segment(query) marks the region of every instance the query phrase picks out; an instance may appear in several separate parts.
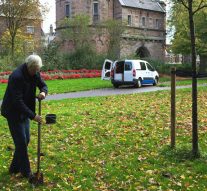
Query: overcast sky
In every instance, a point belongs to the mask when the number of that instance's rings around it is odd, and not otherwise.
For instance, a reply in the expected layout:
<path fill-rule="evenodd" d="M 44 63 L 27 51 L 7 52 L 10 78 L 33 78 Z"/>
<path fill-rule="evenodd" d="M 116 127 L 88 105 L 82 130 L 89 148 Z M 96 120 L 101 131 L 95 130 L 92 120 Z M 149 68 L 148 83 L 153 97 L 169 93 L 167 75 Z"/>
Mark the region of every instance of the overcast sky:
<path fill-rule="evenodd" d="M 40 3 L 44 5 L 46 4 L 49 10 L 47 14 L 43 19 L 43 31 L 47 33 L 48 32 L 49 32 L 50 25 L 52 24 L 54 29 L 56 28 L 55 24 L 56 16 L 55 4 L 55 0 L 40 0 Z"/>

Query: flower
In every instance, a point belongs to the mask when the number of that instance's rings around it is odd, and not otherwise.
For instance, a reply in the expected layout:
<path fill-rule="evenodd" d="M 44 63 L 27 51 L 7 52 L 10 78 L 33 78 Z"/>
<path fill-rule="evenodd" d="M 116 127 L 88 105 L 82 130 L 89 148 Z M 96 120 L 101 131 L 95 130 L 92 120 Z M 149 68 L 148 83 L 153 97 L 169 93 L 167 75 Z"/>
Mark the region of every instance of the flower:
<path fill-rule="evenodd" d="M 66 79 L 70 79 L 87 78 L 91 78 L 100 77 L 101 75 L 101 71 L 99 70 L 90 70 L 86 69 L 74 70 L 60 70 L 54 69 L 56 70 L 51 70 L 45 71 L 40 73 L 42 78 L 45 80 L 49 80 L 62 79 L 62 80 Z M 7 71 L 3 72 L 0 72 L 0 83 L 6 83 L 8 82 L 7 78 L 9 77 L 7 76 L 11 74 L 11 71 Z"/>

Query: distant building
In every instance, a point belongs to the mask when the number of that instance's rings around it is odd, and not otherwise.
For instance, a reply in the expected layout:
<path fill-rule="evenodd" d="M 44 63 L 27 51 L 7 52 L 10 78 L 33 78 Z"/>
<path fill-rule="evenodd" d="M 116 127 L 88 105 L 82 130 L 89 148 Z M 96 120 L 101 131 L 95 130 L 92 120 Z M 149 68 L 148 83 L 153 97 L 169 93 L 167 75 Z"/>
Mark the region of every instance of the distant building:
<path fill-rule="evenodd" d="M 48 33 L 43 33 L 42 37 L 43 43 L 43 44 L 46 48 L 55 38 L 56 36 L 56 32 L 55 34 L 52 23 L 50 26 L 50 32 Z"/>
<path fill-rule="evenodd" d="M 186 64 L 192 63 L 192 59 L 191 55 L 175 54 L 171 51 L 171 45 L 169 44 L 166 45 L 165 56 L 165 61 L 166 63 L 177 64 L 183 64 L 188 63 Z M 199 66 L 200 62 L 200 57 L 198 54 L 196 58 L 196 62 Z"/>
<path fill-rule="evenodd" d="M 90 21 L 92 27 L 99 22 L 105 21 L 109 19 L 113 19 L 120 20 L 126 22 L 126 31 L 120 40 L 121 44 L 119 52 L 120 56 L 124 56 L 131 55 L 136 53 L 142 58 L 146 57 L 150 57 L 154 59 L 164 60 L 165 56 L 166 30 L 166 22 L 165 3 L 161 1 L 157 0 L 56 0 L 56 23 L 57 27 L 56 31 L 58 36 L 59 31 L 64 29 L 59 28 L 58 23 L 67 16 L 69 18 L 79 14 L 86 14 L 90 16 Z M 97 51 L 105 52 L 107 48 L 107 40 L 104 35 L 98 38 L 94 37 L 93 41 L 95 41 Z M 73 48 L 72 43 L 73 42 L 69 41 L 64 44 L 64 51 L 71 51 Z"/>
<path fill-rule="evenodd" d="M 166 44 L 165 55 L 165 62 L 171 64 L 181 64 L 183 61 L 183 56 L 180 54 L 176 54 L 172 53 L 171 48 L 170 50 L 171 45 L 170 44 Z"/>

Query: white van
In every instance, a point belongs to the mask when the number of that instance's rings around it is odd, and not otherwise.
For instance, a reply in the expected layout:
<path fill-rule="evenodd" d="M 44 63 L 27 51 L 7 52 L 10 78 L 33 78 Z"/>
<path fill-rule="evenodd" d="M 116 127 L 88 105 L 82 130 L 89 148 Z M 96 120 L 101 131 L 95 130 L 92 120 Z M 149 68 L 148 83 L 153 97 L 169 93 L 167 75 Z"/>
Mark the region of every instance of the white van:
<path fill-rule="evenodd" d="M 159 75 L 157 71 L 146 61 L 142 60 L 130 60 L 116 61 L 114 62 L 110 60 L 105 60 L 102 71 L 102 80 L 111 80 L 112 83 L 115 88 L 117 88 L 121 85 L 134 85 L 134 87 L 140 87 L 143 85 L 148 84 L 157 85 L 159 79 Z"/>

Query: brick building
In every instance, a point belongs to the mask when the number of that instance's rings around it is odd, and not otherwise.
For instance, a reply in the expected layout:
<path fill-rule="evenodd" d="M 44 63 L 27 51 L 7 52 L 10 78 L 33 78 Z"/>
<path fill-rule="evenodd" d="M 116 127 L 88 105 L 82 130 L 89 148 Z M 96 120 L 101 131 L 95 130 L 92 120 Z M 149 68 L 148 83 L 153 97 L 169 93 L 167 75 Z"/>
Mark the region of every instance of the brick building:
<path fill-rule="evenodd" d="M 120 20 L 126 23 L 126 29 L 120 40 L 121 45 L 119 50 L 120 56 L 124 56 L 131 55 L 135 53 L 139 55 L 142 58 L 146 57 L 150 57 L 154 59 L 164 60 L 165 55 L 166 33 L 166 22 L 165 5 L 163 1 L 157 0 L 56 0 L 56 22 L 57 26 L 56 31 L 58 36 L 58 32 L 64 29 L 58 28 L 58 22 L 67 17 L 72 17 L 79 14 L 86 14 L 90 16 L 91 27 L 93 27 L 96 23 L 105 21 L 109 19 L 113 19 Z M 100 51 L 105 51 L 107 47 L 107 40 L 105 35 L 100 38 L 93 37 L 96 45 L 96 49 Z M 65 50 L 69 51 L 73 48 L 69 42 L 63 46 Z"/>

